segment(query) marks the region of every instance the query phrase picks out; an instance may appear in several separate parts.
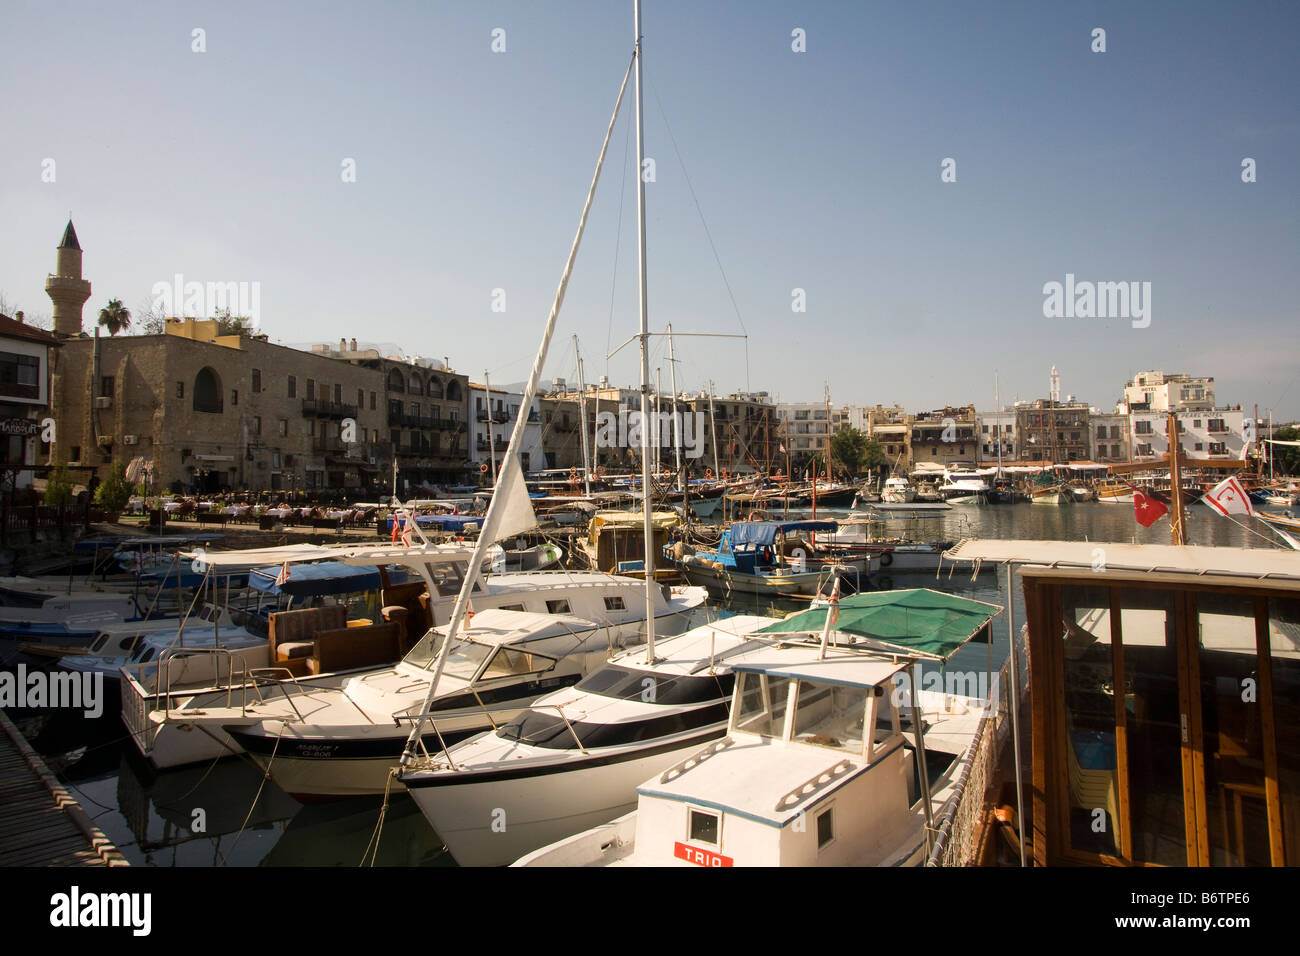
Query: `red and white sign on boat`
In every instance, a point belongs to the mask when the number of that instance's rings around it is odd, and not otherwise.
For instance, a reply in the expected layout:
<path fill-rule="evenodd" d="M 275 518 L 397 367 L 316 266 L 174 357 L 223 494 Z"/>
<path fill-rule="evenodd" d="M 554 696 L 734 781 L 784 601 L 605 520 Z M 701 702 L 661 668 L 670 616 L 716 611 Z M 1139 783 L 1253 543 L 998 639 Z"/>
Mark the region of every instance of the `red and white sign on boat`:
<path fill-rule="evenodd" d="M 681 842 L 674 842 L 674 853 L 675 857 L 700 866 L 709 867 L 734 867 L 734 859 L 715 852 L 688 845 Z"/>
<path fill-rule="evenodd" d="M 1204 496 L 1204 501 L 1222 515 L 1239 514 L 1252 515 L 1254 510 L 1248 494 L 1235 476 L 1223 480 Z"/>

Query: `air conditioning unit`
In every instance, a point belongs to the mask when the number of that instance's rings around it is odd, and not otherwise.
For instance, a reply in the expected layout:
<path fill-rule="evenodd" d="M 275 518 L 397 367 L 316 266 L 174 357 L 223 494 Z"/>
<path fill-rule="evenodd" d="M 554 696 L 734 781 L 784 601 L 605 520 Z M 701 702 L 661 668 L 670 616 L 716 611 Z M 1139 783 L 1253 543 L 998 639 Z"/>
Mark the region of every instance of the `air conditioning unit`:
<path fill-rule="evenodd" d="M 138 442 L 138 436 L 134 435 L 123 435 L 123 445 L 136 445 Z"/>
<path fill-rule="evenodd" d="M 376 457 L 372 455 L 368 457 L 368 462 L 371 466 L 376 464 Z"/>
<path fill-rule="evenodd" d="M 112 396 L 99 396 L 94 399 L 95 408 L 100 409 L 108 409 L 112 407 Z"/>

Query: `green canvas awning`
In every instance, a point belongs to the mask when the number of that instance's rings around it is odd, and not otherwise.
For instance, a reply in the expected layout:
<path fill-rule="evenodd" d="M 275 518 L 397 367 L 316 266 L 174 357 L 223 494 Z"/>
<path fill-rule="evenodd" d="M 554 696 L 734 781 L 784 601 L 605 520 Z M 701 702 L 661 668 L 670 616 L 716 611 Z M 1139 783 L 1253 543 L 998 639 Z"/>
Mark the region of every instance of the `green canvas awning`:
<path fill-rule="evenodd" d="M 880 650 L 916 658 L 947 660 L 964 644 L 976 638 L 987 639 L 989 622 L 1003 608 L 929 589 L 912 589 L 858 594 L 839 600 L 839 616 L 833 631 L 849 635 Z M 824 627 L 829 607 L 820 607 L 797 613 L 759 630 L 758 634 L 820 633 Z"/>

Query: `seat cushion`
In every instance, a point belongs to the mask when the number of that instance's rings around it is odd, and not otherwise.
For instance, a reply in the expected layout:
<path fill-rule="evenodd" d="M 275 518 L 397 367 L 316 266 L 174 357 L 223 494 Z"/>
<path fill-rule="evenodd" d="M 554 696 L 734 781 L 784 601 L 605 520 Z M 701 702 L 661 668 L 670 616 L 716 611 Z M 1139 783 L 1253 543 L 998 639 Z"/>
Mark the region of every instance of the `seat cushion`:
<path fill-rule="evenodd" d="M 276 659 L 281 661 L 311 656 L 314 651 L 315 646 L 314 642 L 287 642 L 276 645 Z"/>

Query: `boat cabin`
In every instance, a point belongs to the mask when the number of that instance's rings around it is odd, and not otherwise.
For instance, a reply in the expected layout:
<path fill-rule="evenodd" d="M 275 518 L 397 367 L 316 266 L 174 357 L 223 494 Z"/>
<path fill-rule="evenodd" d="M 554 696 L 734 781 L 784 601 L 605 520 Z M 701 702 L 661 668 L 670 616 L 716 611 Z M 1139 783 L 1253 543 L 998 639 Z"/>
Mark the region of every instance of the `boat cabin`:
<path fill-rule="evenodd" d="M 917 786 L 893 694 L 895 676 L 907 665 L 876 656 L 846 658 L 841 651 L 822 661 L 817 646 L 785 645 L 765 650 L 733 665 L 736 677 L 728 736 L 638 788 L 636 859 L 638 865 L 766 866 L 879 864 L 924 848 L 924 834 L 910 832 Z"/>
<path fill-rule="evenodd" d="M 821 532 L 834 533 L 839 526 L 835 521 L 763 521 L 737 522 L 724 531 L 718 549 L 718 559 L 725 569 L 747 574 L 763 573 L 774 568 L 792 566 L 797 570 L 806 570 L 798 565 L 807 557 L 793 550 L 788 557 L 785 552 L 787 539 L 796 539 L 798 535 Z"/>
<path fill-rule="evenodd" d="M 1032 831 L 1032 859 L 1038 865 L 1274 866 L 1300 863 L 1300 553 L 1268 549 L 1030 541 L 966 541 L 949 555 L 1018 564 L 1026 605 L 1032 742 Z"/>

